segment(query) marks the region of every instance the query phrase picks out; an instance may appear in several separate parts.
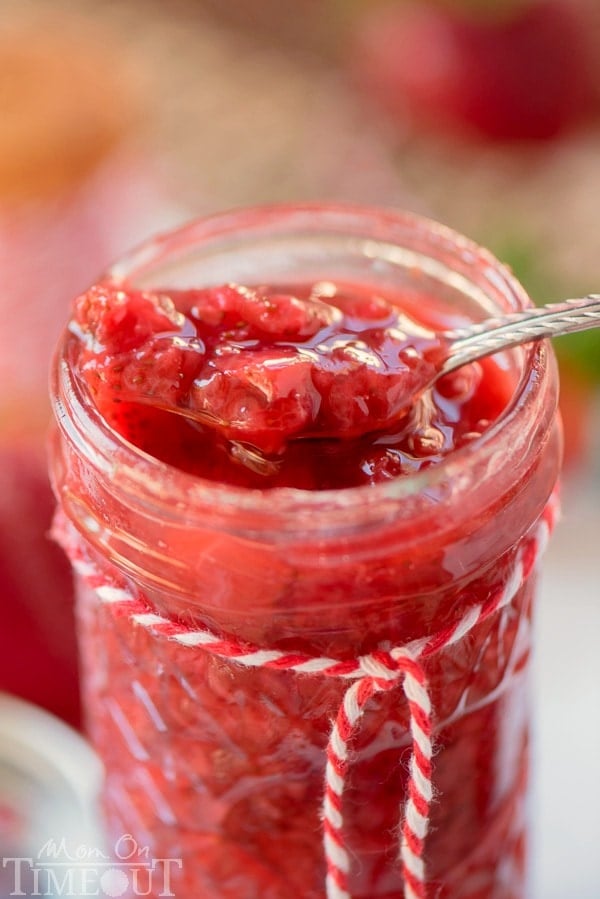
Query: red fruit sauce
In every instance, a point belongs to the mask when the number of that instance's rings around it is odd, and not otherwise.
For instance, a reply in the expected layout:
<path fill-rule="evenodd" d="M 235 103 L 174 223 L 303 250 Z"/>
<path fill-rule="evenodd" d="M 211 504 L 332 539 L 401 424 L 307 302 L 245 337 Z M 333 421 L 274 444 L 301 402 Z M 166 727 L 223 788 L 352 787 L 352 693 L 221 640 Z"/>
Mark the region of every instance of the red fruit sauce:
<path fill-rule="evenodd" d="M 492 358 L 449 374 L 425 392 L 444 356 L 443 323 L 417 307 L 404 312 L 392 299 L 354 287 L 325 283 L 285 290 L 262 287 L 255 289 L 230 285 L 205 290 L 142 292 L 108 284 L 96 286 L 77 300 L 71 331 L 81 339 L 80 371 L 103 417 L 123 436 L 149 454 L 194 475 L 234 485 L 265 488 L 288 486 L 309 489 L 339 488 L 374 483 L 424 469 L 485 431 L 505 408 L 515 384 Z"/>
<path fill-rule="evenodd" d="M 345 660 L 438 633 L 503 587 L 514 571 L 515 553 L 530 536 L 554 486 L 559 464 L 555 371 L 546 347 L 511 352 L 464 368 L 423 390 L 444 355 L 444 331 L 497 309 L 519 309 L 527 300 L 510 276 L 477 247 L 428 223 L 382 212 L 341 212 L 313 207 L 244 213 L 208 220 L 150 247 L 152 258 L 199 251 L 235 276 L 257 245 L 267 285 L 172 289 L 154 274 L 151 289 L 118 276 L 98 284 L 79 299 L 57 357 L 52 477 L 62 507 L 55 533 L 84 568 L 77 585 L 87 727 L 107 769 L 103 800 L 111 840 L 130 833 L 151 859 L 181 859 L 171 870 L 172 892 L 184 899 L 324 899 L 325 871 L 321 818 L 326 748 L 332 724 L 348 684 L 341 680 L 264 668 L 249 669 L 139 627 L 95 592 L 99 582 L 127 589 L 163 616 L 262 648 Z M 424 845 L 428 899 L 524 899 L 528 738 L 527 676 L 533 579 L 528 576 L 509 605 L 475 626 L 467 638 L 426 660 L 434 716 L 432 825 Z M 398 857 L 398 826 L 406 795 L 411 744 L 406 703 L 399 689 L 373 697 L 354 739 L 343 805 L 345 834 L 352 860 L 348 886 L 352 899 L 400 899 L 404 888 Z M 373 260 L 396 258 L 389 246 L 408 247 L 406 266 Z M 235 236 L 224 266 L 216 249 Z M 327 280 L 329 265 L 348 276 Z M 286 261 L 277 269 L 282 233 Z M 144 254 L 140 284 L 149 283 Z M 186 270 L 176 284 L 195 282 Z"/>

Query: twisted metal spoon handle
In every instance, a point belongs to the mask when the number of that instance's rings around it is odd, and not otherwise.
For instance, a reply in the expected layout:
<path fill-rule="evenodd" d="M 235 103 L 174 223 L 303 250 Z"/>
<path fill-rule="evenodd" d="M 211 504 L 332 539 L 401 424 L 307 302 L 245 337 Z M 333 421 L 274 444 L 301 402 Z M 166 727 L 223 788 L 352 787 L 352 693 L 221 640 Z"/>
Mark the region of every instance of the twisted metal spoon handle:
<path fill-rule="evenodd" d="M 441 373 L 446 373 L 475 360 L 498 351 L 543 338 L 556 336 L 600 326 L 600 295 L 594 294 L 581 299 L 574 299 L 489 319 L 464 329 L 452 332 L 451 337 L 453 342 L 447 359 L 443 365 Z"/>

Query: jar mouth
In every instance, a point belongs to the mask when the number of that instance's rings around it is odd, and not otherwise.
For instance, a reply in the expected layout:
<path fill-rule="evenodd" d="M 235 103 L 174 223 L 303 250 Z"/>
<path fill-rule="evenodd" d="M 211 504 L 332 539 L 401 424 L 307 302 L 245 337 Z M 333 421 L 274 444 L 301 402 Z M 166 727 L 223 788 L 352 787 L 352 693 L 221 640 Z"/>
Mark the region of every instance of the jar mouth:
<path fill-rule="evenodd" d="M 58 346 L 53 367 L 53 390 L 57 423 L 69 441 L 118 488 L 143 503 L 147 513 L 194 522 L 194 511 L 210 507 L 271 517 L 275 509 L 283 521 L 300 515 L 311 527 L 338 523 L 362 510 L 368 517 L 385 518 L 391 509 L 398 515 L 398 502 L 426 495 L 432 503 L 439 502 L 447 487 L 468 489 L 466 472 L 489 465 L 502 448 L 508 431 L 517 434 L 524 409 L 536 406 L 551 358 L 546 341 L 509 351 L 519 375 L 511 401 L 489 429 L 430 468 L 376 484 L 321 491 L 279 486 L 265 490 L 226 485 L 186 473 L 143 452 L 110 427 L 90 399 L 83 383 L 74 374 L 75 339 L 66 332 Z M 290 205 L 271 205 L 231 211 L 193 221 L 141 245 L 109 268 L 101 280 L 141 287 L 205 286 L 236 278 L 220 279 L 221 262 L 213 263 L 217 247 L 226 243 L 228 253 L 237 253 L 250 238 L 294 240 L 346 239 L 349 249 L 360 248 L 373 266 L 390 254 L 396 258 L 389 263 L 406 266 L 417 261 L 424 265 L 431 277 L 445 273 L 456 291 L 467 292 L 485 316 L 497 311 L 518 311 L 533 304 L 514 276 L 491 253 L 446 226 L 419 215 L 378 208 L 305 203 Z M 187 283 L 199 258 L 209 266 L 208 283 Z M 181 281 L 171 283 L 177 269 Z"/>

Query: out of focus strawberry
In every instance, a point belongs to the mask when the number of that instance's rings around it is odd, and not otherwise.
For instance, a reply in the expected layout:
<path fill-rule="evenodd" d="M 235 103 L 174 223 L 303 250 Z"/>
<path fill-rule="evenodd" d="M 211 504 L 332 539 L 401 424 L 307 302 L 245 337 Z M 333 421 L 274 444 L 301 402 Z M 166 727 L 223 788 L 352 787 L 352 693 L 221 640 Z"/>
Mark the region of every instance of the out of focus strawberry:
<path fill-rule="evenodd" d="M 409 120 L 431 128 L 495 140 L 545 140 L 557 137 L 582 122 L 594 107 L 591 45 L 588 39 L 586 7 L 567 0 L 514 0 L 488 4 L 454 0 L 425 0 L 408 4 L 399 2 L 365 11 L 357 24 L 358 35 L 353 54 L 358 77 L 368 95 L 397 122 Z"/>
<path fill-rule="evenodd" d="M 55 503 L 46 475 L 44 449 L 24 442 L 0 447 L 0 690 L 13 693 L 44 707 L 75 725 L 80 723 L 78 669 L 70 566 L 61 550 L 48 536 Z"/>
<path fill-rule="evenodd" d="M 591 446 L 591 430 L 590 426 L 593 406 L 593 400 L 596 392 L 595 385 L 583 376 L 580 370 L 565 361 L 560 362 L 560 411 L 563 424 L 564 440 L 564 463 L 566 470 L 574 471 L 585 461 L 588 456 Z"/>

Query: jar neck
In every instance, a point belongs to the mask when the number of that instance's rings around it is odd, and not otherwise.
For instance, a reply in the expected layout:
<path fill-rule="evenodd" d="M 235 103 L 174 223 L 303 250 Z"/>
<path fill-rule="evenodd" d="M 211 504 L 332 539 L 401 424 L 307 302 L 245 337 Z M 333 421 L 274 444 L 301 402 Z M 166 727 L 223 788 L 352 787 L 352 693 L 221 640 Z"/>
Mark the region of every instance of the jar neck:
<path fill-rule="evenodd" d="M 190 541 L 208 533 L 277 548 L 279 552 L 319 553 L 323 566 L 333 565 L 340 550 L 372 559 L 409 546 L 416 553 L 423 544 L 442 546 L 453 534 L 469 532 L 494 509 L 512 508 L 513 539 L 525 532 L 540 513 L 557 475 L 557 437 L 553 429 L 557 397 L 556 371 L 551 350 L 544 344 L 510 353 L 518 381 L 512 401 L 500 419 L 482 436 L 429 470 L 370 487 L 314 492 L 286 488 L 263 491 L 232 488 L 187 475 L 145 455 L 109 429 L 75 375 L 76 347 L 73 338 L 66 334 L 57 350 L 53 378 L 54 402 L 58 425 L 53 454 L 54 481 L 67 515 L 88 541 L 131 575 L 178 590 L 193 584 L 194 572 L 190 570 Z M 298 279 L 359 279 L 375 288 L 424 289 L 455 306 L 458 313 L 480 319 L 494 311 L 512 311 L 530 304 L 520 286 L 488 253 L 444 228 L 422 219 L 375 210 L 303 206 L 249 210 L 200 221 L 147 245 L 110 270 L 109 279 L 141 286 L 205 286 L 225 280 L 259 280 L 285 284 Z M 512 539 L 507 530 L 491 542 L 491 552 L 500 552 Z M 170 549 L 164 553 L 156 549 L 166 542 Z"/>

